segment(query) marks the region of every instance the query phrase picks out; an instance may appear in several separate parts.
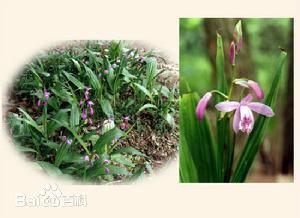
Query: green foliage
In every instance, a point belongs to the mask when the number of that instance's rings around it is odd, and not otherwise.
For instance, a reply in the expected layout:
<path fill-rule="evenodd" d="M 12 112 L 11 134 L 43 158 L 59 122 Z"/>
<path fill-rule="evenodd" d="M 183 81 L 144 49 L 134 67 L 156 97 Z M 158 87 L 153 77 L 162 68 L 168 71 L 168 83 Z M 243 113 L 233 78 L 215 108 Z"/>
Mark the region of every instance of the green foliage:
<path fill-rule="evenodd" d="M 127 145 L 127 139 L 131 131 L 143 130 L 148 126 L 142 122 L 144 117 L 148 117 L 155 131 L 170 131 L 177 126 L 174 120 L 177 109 L 177 86 L 167 88 L 164 83 L 158 82 L 158 74 L 165 69 L 158 69 L 157 57 L 154 53 L 132 48 L 124 42 L 111 42 L 93 41 L 72 45 L 67 45 L 62 49 L 58 47 L 42 53 L 26 66 L 14 86 L 14 90 L 17 98 L 26 98 L 27 105 L 20 107 L 18 113 L 10 113 L 8 119 L 14 141 L 18 146 L 18 150 L 25 153 L 35 160 L 38 165 L 48 173 L 58 175 L 66 174 L 85 181 L 108 182 L 118 179 L 126 180 L 130 177 L 137 178 L 151 170 L 149 157 L 137 150 L 138 144 Z M 124 119 L 127 115 L 131 118 L 124 124 Z M 134 161 L 137 156 L 141 158 L 137 164 Z M 49 97 L 45 96 L 46 91 L 50 93 Z"/>

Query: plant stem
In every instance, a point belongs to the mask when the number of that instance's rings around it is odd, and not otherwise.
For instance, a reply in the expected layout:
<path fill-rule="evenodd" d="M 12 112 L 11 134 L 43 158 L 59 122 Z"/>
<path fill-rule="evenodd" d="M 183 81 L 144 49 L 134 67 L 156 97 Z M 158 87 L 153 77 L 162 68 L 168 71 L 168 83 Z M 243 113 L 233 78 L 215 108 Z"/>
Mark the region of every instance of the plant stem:
<path fill-rule="evenodd" d="M 209 92 L 218 94 L 226 99 L 228 99 L 228 96 L 218 90 L 213 90 Z"/>
<path fill-rule="evenodd" d="M 230 100 L 232 96 L 232 92 L 234 84 L 233 82 L 236 78 L 236 69 L 235 65 L 232 65 L 232 80 L 229 93 L 228 96 L 228 100 Z"/>
<path fill-rule="evenodd" d="M 47 126 L 47 105 L 44 106 L 44 111 L 42 112 L 44 112 L 43 116 L 44 116 L 43 122 L 43 126 L 44 130 L 45 138 L 48 139 Z"/>

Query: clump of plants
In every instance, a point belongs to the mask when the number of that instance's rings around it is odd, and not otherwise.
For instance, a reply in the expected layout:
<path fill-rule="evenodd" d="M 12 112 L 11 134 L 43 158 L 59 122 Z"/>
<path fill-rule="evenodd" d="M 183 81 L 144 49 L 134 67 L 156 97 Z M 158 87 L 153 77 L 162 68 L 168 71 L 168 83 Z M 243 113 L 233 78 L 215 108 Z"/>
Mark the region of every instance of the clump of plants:
<path fill-rule="evenodd" d="M 216 47 L 216 69 L 217 85 L 216 89 L 206 92 L 200 100 L 197 93 L 184 94 L 180 99 L 180 182 L 244 182 L 262 141 L 269 121 L 276 113 L 274 111 L 282 73 L 287 54 L 285 51 L 281 51 L 270 87 L 266 96 L 258 83 L 249 78 L 244 78 L 241 72 L 237 72 L 236 66 L 238 63 L 239 54 L 243 46 L 242 24 L 240 20 L 236 25 L 233 34 L 233 40 L 229 47 L 229 63 L 231 67 L 231 78 L 228 80 L 224 68 L 225 64 L 222 37 L 217 32 Z M 213 97 L 215 97 L 216 119 L 216 131 L 211 131 L 211 123 L 204 111 Z M 247 139 L 242 151 L 238 156 L 237 161 L 234 168 L 234 162 L 236 139 L 242 135 L 246 135 Z M 255 119 L 254 113 L 258 113 L 258 117 Z M 233 95 L 234 90 L 238 95 Z M 228 85 L 227 81 L 231 83 Z"/>
<path fill-rule="evenodd" d="M 14 84 L 11 96 L 15 106 L 8 111 L 8 125 L 15 145 L 39 166 L 51 174 L 79 179 L 85 181 L 100 183 L 110 182 L 118 180 L 130 180 L 152 172 L 154 157 L 148 154 L 147 148 L 149 141 L 133 136 L 153 134 L 162 140 L 167 137 L 173 139 L 172 150 L 167 156 L 173 156 L 177 149 L 177 97 L 177 84 L 167 85 L 159 80 L 160 76 L 167 70 L 160 65 L 156 53 L 139 48 L 134 48 L 127 42 L 84 41 L 66 44 L 43 52 L 27 65 Z M 164 144 L 158 144 L 157 152 L 163 150 Z M 144 143 L 142 150 L 140 145 L 142 140 Z"/>

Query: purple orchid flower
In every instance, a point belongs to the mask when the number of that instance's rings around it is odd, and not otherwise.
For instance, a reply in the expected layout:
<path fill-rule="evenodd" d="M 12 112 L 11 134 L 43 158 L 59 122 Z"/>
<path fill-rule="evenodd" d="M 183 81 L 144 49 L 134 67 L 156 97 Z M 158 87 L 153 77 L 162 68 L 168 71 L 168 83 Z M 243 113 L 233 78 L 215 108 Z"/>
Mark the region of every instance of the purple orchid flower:
<path fill-rule="evenodd" d="M 88 161 L 86 162 L 90 161 L 90 159 L 88 155 L 86 155 L 83 157 L 84 161 Z"/>
<path fill-rule="evenodd" d="M 82 114 L 83 115 L 81 115 L 83 120 L 86 120 L 87 118 L 87 110 L 85 109 L 83 109 Z"/>
<path fill-rule="evenodd" d="M 204 116 L 205 110 L 210 99 L 211 99 L 212 95 L 212 93 L 211 92 L 207 92 L 200 100 L 197 106 L 196 111 L 196 115 L 199 120 L 201 120 Z"/>
<path fill-rule="evenodd" d="M 263 115 L 269 117 L 271 117 L 275 115 L 272 109 L 268 106 L 262 103 L 258 102 L 252 102 L 253 97 L 250 93 L 246 97 L 241 100 L 241 102 L 232 101 L 228 101 L 222 102 L 218 104 L 215 106 L 217 110 L 224 112 L 230 112 L 234 110 L 235 110 L 235 112 L 233 120 L 233 129 L 235 133 L 237 133 L 241 130 L 242 132 L 246 132 L 248 134 L 252 131 L 254 124 L 254 117 L 252 111 L 256 111 L 255 112 Z"/>
<path fill-rule="evenodd" d="M 49 98 L 50 94 L 51 93 L 46 90 L 48 89 L 45 89 L 44 91 L 44 95 L 46 102 Z"/>
<path fill-rule="evenodd" d="M 71 145 L 73 141 L 72 139 L 67 139 L 66 142 L 66 144 Z"/>
<path fill-rule="evenodd" d="M 246 88 L 252 89 L 254 92 L 257 98 L 261 100 L 262 99 L 264 98 L 264 93 L 263 91 L 257 82 L 250 80 L 240 79 L 236 79 L 234 82 L 234 83 Z"/>
<path fill-rule="evenodd" d="M 125 116 L 124 118 L 123 116 L 123 121 L 127 123 L 130 119 L 129 116 Z"/>
<path fill-rule="evenodd" d="M 40 107 L 41 105 L 41 100 L 38 100 L 37 105 L 37 107 Z"/>
<path fill-rule="evenodd" d="M 92 89 L 89 87 L 84 88 L 86 89 L 84 93 L 85 97 L 85 100 L 88 100 L 89 98 L 90 93 L 88 92 Z"/>
<path fill-rule="evenodd" d="M 94 110 L 93 107 L 90 107 L 90 115 L 93 115 L 94 114 Z"/>
<path fill-rule="evenodd" d="M 95 104 L 93 102 L 89 100 L 87 103 L 88 106 L 91 107 Z"/>
<path fill-rule="evenodd" d="M 80 100 L 79 104 L 80 106 L 80 107 L 84 104 L 84 100 Z"/>
<path fill-rule="evenodd" d="M 109 164 L 110 162 L 110 160 L 106 159 L 103 161 L 103 164 Z"/>

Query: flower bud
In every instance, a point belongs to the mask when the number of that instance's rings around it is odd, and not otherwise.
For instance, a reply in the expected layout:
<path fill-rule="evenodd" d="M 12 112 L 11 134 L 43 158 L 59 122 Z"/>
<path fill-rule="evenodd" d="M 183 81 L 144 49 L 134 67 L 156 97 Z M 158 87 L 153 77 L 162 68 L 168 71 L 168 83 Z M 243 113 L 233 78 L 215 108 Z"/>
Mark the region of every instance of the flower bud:
<path fill-rule="evenodd" d="M 210 92 L 208 92 L 200 99 L 196 109 L 196 115 L 199 120 L 201 120 L 204 116 L 205 110 L 209 101 L 212 96 L 212 93 Z"/>
<path fill-rule="evenodd" d="M 229 58 L 231 65 L 233 65 L 234 67 L 235 63 L 235 54 L 236 56 L 235 51 L 235 43 L 232 41 L 230 45 L 229 54 Z"/>
<path fill-rule="evenodd" d="M 237 46 L 237 53 L 239 52 L 243 45 L 242 29 L 242 25 L 241 20 L 239 20 L 234 29 L 233 36 Z"/>

